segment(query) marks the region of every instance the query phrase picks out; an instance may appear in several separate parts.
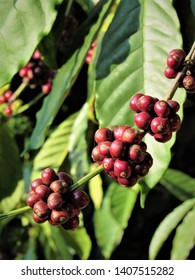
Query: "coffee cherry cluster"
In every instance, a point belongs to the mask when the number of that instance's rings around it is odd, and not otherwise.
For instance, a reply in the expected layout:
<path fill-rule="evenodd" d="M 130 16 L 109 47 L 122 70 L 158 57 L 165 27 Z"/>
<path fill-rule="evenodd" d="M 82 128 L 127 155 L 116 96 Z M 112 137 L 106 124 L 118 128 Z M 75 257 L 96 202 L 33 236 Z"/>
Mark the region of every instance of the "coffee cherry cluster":
<path fill-rule="evenodd" d="M 169 79 L 173 79 L 177 76 L 178 72 L 180 72 L 185 65 L 187 66 L 186 75 L 181 82 L 180 86 L 184 88 L 187 92 L 191 93 L 195 93 L 195 67 L 193 63 L 189 61 L 184 61 L 186 57 L 186 55 L 184 51 L 180 49 L 173 49 L 173 50 L 169 52 L 167 60 L 167 66 L 164 71 L 164 75 Z"/>
<path fill-rule="evenodd" d="M 131 187 L 135 185 L 139 179 L 147 174 L 149 170 L 153 163 L 153 160 L 151 156 L 147 151 L 147 146 L 142 140 L 143 134 L 137 130 L 126 125 L 120 125 L 122 126 L 117 126 L 112 129 L 106 128 L 100 128 L 95 132 L 94 139 L 97 145 L 93 148 L 91 156 L 94 161 L 103 166 L 103 168 L 112 179 L 116 180 L 119 184 L 127 187 Z"/>
<path fill-rule="evenodd" d="M 72 230 L 76 229 L 79 225 L 79 215 L 81 210 L 88 206 L 89 201 L 89 197 L 83 190 L 78 190 L 70 191 L 70 186 L 74 183 L 70 175 L 64 172 L 57 173 L 51 168 L 45 168 L 41 174 L 41 178 L 34 179 L 31 183 L 31 188 L 26 200 L 27 205 L 33 209 L 33 220 L 38 223 L 42 223 L 47 221 L 53 226 L 61 226 L 67 230 Z"/>
<path fill-rule="evenodd" d="M 8 116 L 12 115 L 13 109 L 12 111 L 11 102 L 10 104 L 9 100 L 13 94 L 14 93 L 10 90 L 8 90 L 1 96 L 0 97 L 0 104 L 3 104 L 3 111 L 4 115 Z"/>
<path fill-rule="evenodd" d="M 94 48 L 96 47 L 97 43 L 95 40 L 91 45 L 90 49 L 89 49 L 85 60 L 87 64 L 90 64 L 92 61 L 93 54 L 94 52 Z"/>
<path fill-rule="evenodd" d="M 36 88 L 34 87 L 40 86 L 42 91 L 44 94 L 48 94 L 51 90 L 52 86 L 52 81 L 55 75 L 55 71 L 47 66 L 42 60 L 42 54 L 37 50 L 35 50 L 30 60 L 25 67 L 24 67 L 19 70 L 19 73 L 20 77 L 24 80 L 22 81 L 26 83 L 32 88 Z"/>
<path fill-rule="evenodd" d="M 137 127 L 145 131 L 154 137 L 156 141 L 164 143 L 170 140 L 173 132 L 177 132 L 180 129 L 181 123 L 180 117 L 177 113 L 180 107 L 178 102 L 171 100 L 166 101 L 164 100 L 159 100 L 158 98 L 154 98 L 148 95 L 145 95 L 141 93 L 136 93 L 130 100 L 130 108 L 136 113 L 134 117 L 134 121 Z"/>

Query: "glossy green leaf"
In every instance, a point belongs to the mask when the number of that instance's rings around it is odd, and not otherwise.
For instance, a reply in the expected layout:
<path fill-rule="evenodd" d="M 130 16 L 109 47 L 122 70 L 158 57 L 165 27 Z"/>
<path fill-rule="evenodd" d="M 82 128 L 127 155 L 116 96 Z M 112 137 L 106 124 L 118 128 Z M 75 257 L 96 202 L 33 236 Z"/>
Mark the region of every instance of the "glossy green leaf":
<path fill-rule="evenodd" d="M 8 196 L 13 192 L 16 187 L 19 180 L 22 176 L 22 171 L 19 153 L 19 151 L 15 140 L 6 124 L 1 123 L 0 126 L 0 168 L 1 172 L 0 181 L 0 201 L 7 196 Z"/>
<path fill-rule="evenodd" d="M 51 1 L 43 0 L 39 0 L 35 1 L 31 0 L 19 0 L 15 1 L 9 0 L 2 0 L 0 3 L 0 54 L 1 52 L 0 61 L 1 69 L 2 69 L 0 77 L 0 86 L 1 86 L 9 82 L 13 76 L 19 69 L 20 67 L 24 66 L 31 56 L 34 50 L 42 38 L 47 34 L 48 34 L 55 20 L 57 13 L 56 6 L 62 2 L 61 0 L 55 0 Z"/>
<path fill-rule="evenodd" d="M 181 224 L 177 227 L 175 236 L 174 236 L 172 248 L 171 253 L 171 259 L 174 260 L 186 260 L 186 259 L 189 255 L 191 250 L 192 250 L 195 245 L 195 207 L 187 213 L 183 220 Z"/>
<path fill-rule="evenodd" d="M 154 260 L 159 252 L 164 243 L 171 233 L 173 231 L 188 212 L 191 209 L 195 206 L 195 199 L 191 199 L 184 202 L 173 210 L 172 212 L 168 214 L 160 224 L 156 230 L 152 238 L 149 248 L 149 259 Z M 181 242 L 183 242 L 182 239 Z"/>
<path fill-rule="evenodd" d="M 77 117 L 72 128 L 72 133 L 70 138 L 68 147 L 69 153 L 69 157 L 71 165 L 71 174 L 74 178 L 76 180 L 80 179 L 82 177 L 88 173 L 89 169 L 88 157 L 87 148 L 88 146 L 86 140 L 86 132 L 88 125 L 87 104 L 84 104 Z"/>
<path fill-rule="evenodd" d="M 43 143 L 49 126 L 50 126 L 54 119 L 63 102 L 67 96 L 78 75 L 80 70 L 84 63 L 86 54 L 91 44 L 92 39 L 100 27 L 104 16 L 107 12 L 112 1 L 102 1 L 102 4 L 98 9 L 102 8 L 98 19 L 92 27 L 89 33 L 85 38 L 82 47 L 76 50 L 69 60 L 66 62 L 58 72 L 54 81 L 52 89 L 50 93 L 44 100 L 43 106 L 37 115 L 37 123 L 33 132 L 31 136 L 30 141 L 27 146 L 26 150 L 39 148 Z"/>
<path fill-rule="evenodd" d="M 95 211 L 94 219 L 95 231 L 97 242 L 100 247 L 102 253 L 105 258 L 108 259 L 116 247 L 120 242 L 122 238 L 125 228 L 126 228 L 137 198 L 137 192 L 133 190 L 122 187 L 118 184 L 114 182 L 110 185 L 106 194 L 101 208 Z"/>
<path fill-rule="evenodd" d="M 133 125 L 134 112 L 130 111 L 129 104 L 129 100 L 135 93 L 140 92 L 163 99 L 165 98 L 168 90 L 171 86 L 172 82 L 164 77 L 164 70 L 166 66 L 166 59 L 169 51 L 174 48 L 179 48 L 182 44 L 182 40 L 180 32 L 180 25 L 174 8 L 171 0 L 165 1 L 139 1 L 135 0 L 131 1 L 125 0 L 119 2 L 115 15 L 111 23 L 106 30 L 104 28 L 100 36 L 100 41 L 97 47 L 95 66 L 96 75 L 92 75 L 94 79 L 92 88 L 96 96 L 96 111 L 98 120 L 101 127 L 107 126 L 111 124 L 116 125 Z M 170 149 L 175 140 L 175 134 L 171 140 L 165 144 L 157 143 L 149 134 L 145 138 L 148 147 L 148 151 L 153 156 L 154 163 L 149 173 L 145 178 L 145 187 L 142 191 L 142 202 L 144 203 L 145 198 L 149 190 L 155 186 L 166 170 L 170 162 L 171 156 Z M 186 96 L 184 91 L 180 88 L 174 97 L 180 104 L 181 108 Z M 179 114 L 182 115 L 182 108 Z"/>
<path fill-rule="evenodd" d="M 37 225 L 37 230 L 39 229 L 38 237 L 43 247 L 45 256 L 47 260 L 71 260 L 72 258 L 72 253 L 70 247 L 68 246 L 66 241 L 62 233 L 58 227 L 54 227 L 52 226 L 48 223 L 43 223 L 45 224 Z"/>
<path fill-rule="evenodd" d="M 173 169 L 169 168 L 166 172 L 163 177 L 160 181 L 160 183 L 178 198 L 178 199 L 183 200 L 189 199 L 195 197 L 195 179 L 185 173 L 178 170 Z"/>
<path fill-rule="evenodd" d="M 75 252 L 79 257 L 80 259 L 84 260 L 88 259 L 89 256 L 91 251 L 92 245 L 90 237 L 87 232 L 85 228 L 85 227 L 80 226 L 82 227 L 80 227 L 73 231 L 63 231 L 62 233 L 68 245 L 75 250 Z"/>
<path fill-rule="evenodd" d="M 69 117 L 58 126 L 51 134 L 42 147 L 37 155 L 34 160 L 34 167 L 32 175 L 32 179 L 38 178 L 40 175 L 41 170 L 48 167 L 52 167 L 55 171 L 59 171 L 58 170 L 65 158 L 68 153 L 68 149 L 69 141 L 71 136 L 72 130 L 73 125 L 77 116 L 77 113 L 75 113 Z"/>

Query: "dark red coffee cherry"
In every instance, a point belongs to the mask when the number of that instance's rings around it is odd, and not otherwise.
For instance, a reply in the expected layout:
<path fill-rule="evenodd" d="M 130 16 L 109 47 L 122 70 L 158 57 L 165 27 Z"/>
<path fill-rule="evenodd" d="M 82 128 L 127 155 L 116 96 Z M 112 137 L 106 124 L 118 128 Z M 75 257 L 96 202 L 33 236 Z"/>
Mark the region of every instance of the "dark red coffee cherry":
<path fill-rule="evenodd" d="M 36 179 L 34 179 L 31 183 L 31 188 L 34 192 L 36 188 L 36 187 L 40 185 L 43 185 L 43 183 L 42 179 L 38 178 Z"/>
<path fill-rule="evenodd" d="M 39 201 L 38 197 L 37 196 L 34 192 L 30 192 L 32 193 L 29 193 L 26 199 L 26 203 L 29 207 L 34 208 L 32 207 L 36 204 L 35 203 Z"/>
<path fill-rule="evenodd" d="M 145 152 L 141 146 L 137 144 L 133 144 L 133 145 L 129 147 L 128 155 L 129 159 L 135 162 L 142 162 L 144 160 L 145 156 Z"/>
<path fill-rule="evenodd" d="M 152 120 L 152 115 L 148 112 L 142 112 L 135 114 L 134 119 L 134 121 L 137 127 L 141 129 L 146 130 L 150 127 L 150 124 Z"/>
<path fill-rule="evenodd" d="M 44 184 L 49 185 L 54 181 L 57 179 L 57 175 L 55 171 L 51 168 L 47 168 L 43 170 L 41 174 L 41 178 Z"/>
<path fill-rule="evenodd" d="M 36 202 L 33 208 L 33 211 L 38 217 L 43 218 L 48 218 L 50 214 L 51 211 L 48 206 L 46 202 L 42 201 L 37 201 L 39 202 Z"/>
<path fill-rule="evenodd" d="M 53 210 L 54 209 L 60 209 L 61 205 L 62 207 L 63 202 L 63 198 L 61 194 L 57 192 L 53 193 L 51 193 L 48 197 L 47 202 L 47 206 L 48 204 L 49 209 Z"/>
<path fill-rule="evenodd" d="M 141 110 L 139 111 L 145 112 L 149 112 L 153 110 L 154 105 L 154 101 L 153 97 L 147 95 L 143 95 L 145 96 L 140 97 L 137 103 L 137 107 Z"/>
<path fill-rule="evenodd" d="M 143 176 L 147 175 L 148 171 L 149 173 L 149 168 L 148 164 L 144 163 L 146 162 L 142 162 L 137 164 L 134 166 L 134 172 L 138 175 L 143 177 Z"/>
<path fill-rule="evenodd" d="M 107 172 L 109 176 L 112 180 L 116 181 L 118 178 L 115 174 L 114 170 L 109 171 Z"/>
<path fill-rule="evenodd" d="M 60 208 L 62 209 L 58 210 L 53 209 L 51 212 L 50 219 L 54 224 L 59 225 L 66 223 L 68 221 L 69 217 L 68 211 L 66 209 Z"/>
<path fill-rule="evenodd" d="M 73 180 L 71 176 L 65 172 L 58 172 L 57 174 L 58 180 L 64 180 L 70 187 L 73 183 Z"/>
<path fill-rule="evenodd" d="M 73 204 L 69 203 L 66 203 L 63 207 L 67 210 L 69 214 L 69 218 L 73 218 L 74 216 L 79 215 L 80 211 L 81 210 L 76 209 Z"/>
<path fill-rule="evenodd" d="M 66 223 L 62 224 L 62 227 L 66 230 L 76 230 L 74 229 L 78 228 L 79 224 L 79 217 L 77 216 L 73 216 L 75 217 L 70 218 Z"/>
<path fill-rule="evenodd" d="M 170 124 L 170 128 L 172 132 L 177 132 L 181 127 L 181 120 L 178 114 L 174 114 L 169 120 Z"/>
<path fill-rule="evenodd" d="M 158 133 L 153 135 L 155 140 L 158 142 L 163 143 L 164 143 L 170 140 L 172 136 L 172 132 L 170 129 L 166 134 L 162 134 Z"/>
<path fill-rule="evenodd" d="M 69 196 L 69 202 L 74 205 L 75 208 L 79 209 L 83 209 L 87 207 L 89 203 L 89 196 L 84 191 L 78 190 L 74 190 L 76 191 L 71 192 Z"/>
<path fill-rule="evenodd" d="M 135 175 L 132 175 L 128 178 L 122 178 L 118 177 L 118 180 L 117 178 L 119 184 L 126 187 L 133 187 L 137 182 L 139 178 L 139 177 Z"/>
<path fill-rule="evenodd" d="M 143 137 L 143 134 L 139 131 L 133 128 L 130 127 L 124 131 L 122 136 L 122 140 L 128 143 L 140 143 Z"/>
<path fill-rule="evenodd" d="M 126 178 L 130 177 L 132 169 L 131 165 L 128 161 L 117 159 L 116 158 L 114 165 L 114 173 L 117 177 Z"/>
<path fill-rule="evenodd" d="M 110 156 L 110 150 L 111 142 L 109 141 L 103 141 L 105 142 L 101 142 L 97 145 L 99 146 L 99 151 L 101 155 L 106 156 Z"/>
<path fill-rule="evenodd" d="M 104 158 L 104 159 L 102 163 L 102 165 L 105 171 L 112 171 L 114 169 L 114 165 L 115 159 L 113 158 L 108 157 Z"/>
<path fill-rule="evenodd" d="M 182 60 L 186 57 L 186 56 L 185 52 L 181 49 L 174 49 L 170 51 L 169 54 L 170 55 L 178 55 L 181 61 Z"/>
<path fill-rule="evenodd" d="M 99 144 L 93 148 L 91 155 L 92 159 L 96 162 L 100 162 L 106 157 L 104 155 L 100 154 L 99 145 Z"/>
<path fill-rule="evenodd" d="M 35 190 L 35 194 L 36 194 L 39 200 L 46 200 L 50 193 L 50 189 L 45 185 L 42 184 L 42 185 L 37 186 Z"/>
<path fill-rule="evenodd" d="M 127 149 L 127 143 L 121 140 L 115 140 L 111 143 L 110 148 L 110 155 L 115 158 L 119 158 L 120 156 L 120 158 L 125 156 L 125 153 Z"/>
<path fill-rule="evenodd" d="M 141 93 L 138 93 L 134 95 L 130 100 L 129 107 L 130 105 L 131 110 L 134 110 L 132 111 L 139 113 L 137 112 L 141 112 L 142 111 L 138 108 L 137 104 L 139 100 L 142 96 L 145 96 Z"/>
<path fill-rule="evenodd" d="M 122 136 L 125 130 L 129 128 L 129 126 L 125 125 L 120 125 L 122 126 L 117 126 L 115 127 L 113 132 L 114 136 L 115 139 L 118 140 L 122 140 Z"/>
<path fill-rule="evenodd" d="M 153 163 L 153 159 L 151 155 L 147 152 L 146 151 L 144 161 L 148 166 L 150 169 L 152 167 Z"/>
<path fill-rule="evenodd" d="M 146 152 L 147 148 L 147 144 L 146 143 L 142 141 L 143 142 L 139 142 L 141 143 L 139 144 L 144 152 Z"/>
<path fill-rule="evenodd" d="M 167 66 L 172 69 L 176 69 L 180 66 L 182 61 L 179 55 L 175 54 L 171 55 L 169 55 L 167 59 Z"/>
<path fill-rule="evenodd" d="M 188 75 L 184 77 L 183 81 L 183 85 L 186 90 L 190 90 L 195 88 L 195 78 L 192 76 Z"/>
<path fill-rule="evenodd" d="M 175 113 L 179 111 L 180 107 L 179 103 L 177 101 L 173 100 L 168 100 L 167 102 L 169 105 L 172 111 L 172 113 Z"/>
<path fill-rule="evenodd" d="M 179 71 L 173 70 L 175 69 L 170 68 L 167 66 L 164 71 L 164 73 L 165 77 L 169 79 L 173 79 L 177 76 L 178 72 Z"/>
<path fill-rule="evenodd" d="M 168 118 L 157 117 L 153 119 L 151 123 L 151 129 L 153 133 L 158 133 L 163 134 L 167 133 L 170 129 L 170 123 Z"/>
<path fill-rule="evenodd" d="M 57 180 L 53 181 L 50 185 L 50 188 L 53 192 L 57 192 L 61 194 L 65 194 L 68 190 L 69 189 L 69 185 L 63 180 Z"/>
<path fill-rule="evenodd" d="M 32 215 L 33 220 L 37 223 L 39 223 L 37 224 L 43 223 L 47 221 L 47 217 L 42 218 L 38 216 L 33 212 Z"/>
<path fill-rule="evenodd" d="M 101 142 L 108 141 L 112 141 L 113 137 L 113 133 L 110 129 L 106 128 L 100 128 L 95 132 L 94 139 L 97 144 Z"/>
<path fill-rule="evenodd" d="M 162 100 L 160 100 L 156 102 L 154 106 L 154 111 L 156 112 L 157 116 L 164 118 L 166 118 L 171 113 L 171 109 L 169 105 L 166 101 Z"/>

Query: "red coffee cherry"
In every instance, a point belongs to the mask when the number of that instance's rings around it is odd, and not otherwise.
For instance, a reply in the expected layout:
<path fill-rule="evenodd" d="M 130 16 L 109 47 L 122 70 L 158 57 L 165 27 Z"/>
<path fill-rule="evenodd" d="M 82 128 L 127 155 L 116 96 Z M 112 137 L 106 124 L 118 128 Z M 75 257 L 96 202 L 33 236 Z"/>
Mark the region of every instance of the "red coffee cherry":
<path fill-rule="evenodd" d="M 119 158 L 120 156 L 120 158 L 124 157 L 127 149 L 127 143 L 121 140 L 115 140 L 111 143 L 110 148 L 110 155 L 115 158 Z"/>
<path fill-rule="evenodd" d="M 31 188 L 34 192 L 36 188 L 36 187 L 40 185 L 43 185 L 43 183 L 42 179 L 38 178 L 36 179 L 34 179 L 31 183 Z"/>
<path fill-rule="evenodd" d="M 186 90 L 190 90 L 195 88 L 195 78 L 192 76 L 188 75 L 184 77 L 183 81 L 183 85 Z"/>
<path fill-rule="evenodd" d="M 175 54 L 171 55 L 169 55 L 167 59 L 167 66 L 172 69 L 178 69 L 181 64 L 182 61 L 179 55 Z"/>
<path fill-rule="evenodd" d="M 115 159 L 113 158 L 108 157 L 104 158 L 104 159 L 102 163 L 102 165 L 105 171 L 112 171 L 114 169 L 114 165 Z"/>
<path fill-rule="evenodd" d="M 99 144 L 93 148 L 91 155 L 92 159 L 96 162 L 100 162 L 106 157 L 104 155 L 100 154 Z"/>
<path fill-rule="evenodd" d="M 129 126 L 125 125 L 120 125 L 122 126 L 117 126 L 115 127 L 113 132 L 114 136 L 115 139 L 118 140 L 122 140 L 122 136 L 125 130 L 129 128 Z"/>
<path fill-rule="evenodd" d="M 154 138 L 157 142 L 164 143 L 168 141 L 172 138 L 172 132 L 170 129 L 168 132 L 164 134 L 159 134 L 161 133 L 154 134 Z"/>
<path fill-rule="evenodd" d="M 109 141 L 102 141 L 104 142 L 100 142 L 98 145 L 99 147 L 99 151 L 101 155 L 106 156 L 110 156 L 110 150 L 111 142 Z"/>
<path fill-rule="evenodd" d="M 97 144 L 101 142 L 108 141 L 112 141 L 113 137 L 113 133 L 110 129 L 106 128 L 100 128 L 95 132 L 94 139 Z"/>
<path fill-rule="evenodd" d="M 143 95 L 145 96 L 140 97 L 137 103 L 137 107 L 141 110 L 139 111 L 145 112 L 149 112 L 153 110 L 154 105 L 154 101 L 153 97 L 147 95 Z"/>
<path fill-rule="evenodd" d="M 63 180 L 57 180 L 53 181 L 50 185 L 50 188 L 53 192 L 57 192 L 61 194 L 65 194 L 68 190 L 69 189 L 69 185 Z"/>
<path fill-rule="evenodd" d="M 169 120 L 170 124 L 170 128 L 172 132 L 177 132 L 181 127 L 181 120 L 178 114 L 174 114 Z"/>
<path fill-rule="evenodd" d="M 118 183 L 123 186 L 128 187 L 133 187 L 137 182 L 139 178 L 139 177 L 135 175 L 132 175 L 128 178 L 122 178 L 118 177 Z"/>
<path fill-rule="evenodd" d="M 151 123 L 151 129 L 153 133 L 158 133 L 163 134 L 167 133 L 170 129 L 170 123 L 168 118 L 157 117 L 153 119 Z"/>
<path fill-rule="evenodd" d="M 116 158 L 114 165 L 114 173 L 117 177 L 126 178 L 130 177 L 132 169 L 131 165 L 128 161 L 117 159 Z"/>
<path fill-rule="evenodd" d="M 48 197 L 50 193 L 50 189 L 45 185 L 42 184 L 42 185 L 37 186 L 35 189 L 35 193 L 37 196 L 39 200 L 46 200 Z"/>
<path fill-rule="evenodd" d="M 53 193 L 51 193 L 48 197 L 47 202 L 47 206 L 48 204 L 49 209 L 53 210 L 54 209 L 60 209 L 61 205 L 62 207 L 63 202 L 63 198 L 61 194 L 57 192 Z"/>
<path fill-rule="evenodd" d="M 57 179 L 57 175 L 55 171 L 51 168 L 47 168 L 43 170 L 41 174 L 41 178 L 44 184 L 49 185 L 54 181 Z"/>
<path fill-rule="evenodd" d="M 152 115 L 148 112 L 142 112 L 135 114 L 134 119 L 134 121 L 137 127 L 141 129 L 146 130 L 150 127 L 150 124 L 152 120 Z"/>
<path fill-rule="evenodd" d="M 160 100 L 156 102 L 154 106 L 154 110 L 157 115 L 158 116 L 164 118 L 166 118 L 171 113 L 171 109 L 169 105 L 166 101 L 162 100 Z"/>
<path fill-rule="evenodd" d="M 66 209 L 60 208 L 62 209 L 58 210 L 53 209 L 51 212 L 50 218 L 51 222 L 52 222 L 57 225 L 60 225 L 66 223 L 68 221 L 69 217 L 68 211 Z"/>
<path fill-rule="evenodd" d="M 38 197 L 37 196 L 34 192 L 30 192 L 32 193 L 29 193 L 26 199 L 26 203 L 29 207 L 34 208 L 32 207 L 36 204 L 35 203 L 39 201 Z"/>
<path fill-rule="evenodd" d="M 64 180 L 70 187 L 73 183 L 73 179 L 72 178 L 68 173 L 64 172 L 59 172 L 58 171 L 57 176 L 59 180 Z"/>
<path fill-rule="evenodd" d="M 181 61 L 182 60 L 186 57 L 186 56 L 185 52 L 181 49 L 174 49 L 170 51 L 169 54 L 170 55 L 178 55 Z"/>
<path fill-rule="evenodd" d="M 84 191 L 78 190 L 74 190 L 76 191 L 71 192 L 69 196 L 69 202 L 74 205 L 75 208 L 79 209 L 83 209 L 87 207 L 89 203 L 89 196 Z"/>
<path fill-rule="evenodd" d="M 47 217 L 42 218 L 38 216 L 33 212 L 32 215 L 33 220 L 37 223 L 39 223 L 37 224 L 43 223 L 47 221 Z"/>
<path fill-rule="evenodd" d="M 70 218 L 66 223 L 62 224 L 62 227 L 66 230 L 76 230 L 74 229 L 78 228 L 79 224 L 79 217 L 77 216 L 73 216 L 75 217 Z"/>
<path fill-rule="evenodd" d="M 50 214 L 51 211 L 48 206 L 46 202 L 42 201 L 37 201 L 39 202 L 36 202 L 33 208 L 33 211 L 38 217 L 43 218 L 48 218 Z"/>
<path fill-rule="evenodd" d="M 169 105 L 172 111 L 172 113 L 175 113 L 179 111 L 180 107 L 179 103 L 176 101 L 172 100 L 168 100 L 167 102 Z"/>
<path fill-rule="evenodd" d="M 133 167 L 135 168 L 133 169 L 136 174 L 143 177 L 143 176 L 147 175 L 149 171 L 149 167 L 147 163 L 143 162 L 137 164 Z"/>
<path fill-rule="evenodd" d="M 135 162 L 142 162 L 144 160 L 145 156 L 145 152 L 141 146 L 137 144 L 133 144 L 133 145 L 129 147 L 128 155 L 129 159 Z"/>
<path fill-rule="evenodd" d="M 173 79 L 177 76 L 178 72 L 179 71 L 173 70 L 175 69 L 170 68 L 167 66 L 164 71 L 164 73 L 165 77 L 169 79 Z"/>
<path fill-rule="evenodd" d="M 141 112 L 141 111 L 138 107 L 137 105 L 139 100 L 142 96 L 145 96 L 141 93 L 138 93 L 134 95 L 130 100 L 129 107 L 130 105 L 131 110 L 134 110 L 132 111 L 139 113 L 137 112 Z"/>
<path fill-rule="evenodd" d="M 143 134 L 139 131 L 136 129 L 130 127 L 124 131 L 122 136 L 122 140 L 128 143 L 140 143 L 143 137 Z M 140 114 L 139 112 L 138 114 Z"/>

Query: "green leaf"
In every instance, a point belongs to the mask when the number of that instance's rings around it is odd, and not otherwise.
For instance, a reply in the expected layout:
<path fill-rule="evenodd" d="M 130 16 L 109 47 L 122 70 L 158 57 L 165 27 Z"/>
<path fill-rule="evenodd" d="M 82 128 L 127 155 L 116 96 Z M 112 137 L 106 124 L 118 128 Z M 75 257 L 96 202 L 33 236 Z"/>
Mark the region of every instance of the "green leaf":
<path fill-rule="evenodd" d="M 173 210 L 172 212 L 168 214 L 160 224 L 156 230 L 152 238 L 149 248 L 149 258 L 150 260 L 154 260 L 159 252 L 164 243 L 169 236 L 172 231 L 176 228 L 179 223 L 184 217 L 189 210 L 195 206 L 195 199 L 191 199 L 184 202 Z"/>
<path fill-rule="evenodd" d="M 45 256 L 47 260 L 70 260 L 72 259 L 72 255 L 70 247 L 68 246 L 66 241 L 62 233 L 58 227 L 52 227 L 49 223 L 45 223 L 37 226 L 37 230 L 39 230 L 38 237 L 43 247 Z"/>
<path fill-rule="evenodd" d="M 89 256 L 91 251 L 92 245 L 91 240 L 85 228 L 86 227 L 80 227 L 73 231 L 67 231 L 61 230 L 64 232 L 62 233 L 68 245 L 75 250 L 76 254 L 78 255 L 80 259 L 84 260 L 88 259 Z"/>
<path fill-rule="evenodd" d="M 71 135 L 73 125 L 78 114 L 76 113 L 75 113 L 70 116 L 57 127 L 56 128 L 51 134 L 42 147 L 37 155 L 34 160 L 34 167 L 32 175 L 32 179 L 38 178 L 41 171 L 43 169 L 47 167 L 52 167 L 55 171 L 59 171 L 58 170 L 65 158 L 68 153 L 68 146 Z"/>
<path fill-rule="evenodd" d="M 174 236 L 172 248 L 171 253 L 171 259 L 174 260 L 184 260 L 188 257 L 191 250 L 194 247 L 195 243 L 195 207 L 187 213 L 183 220 L 181 224 L 177 227 L 175 236 Z"/>
<path fill-rule="evenodd" d="M 94 215 L 95 233 L 98 245 L 99 245 L 102 253 L 105 258 L 108 259 L 116 247 L 120 242 L 122 238 L 125 228 L 126 228 L 137 198 L 137 192 L 133 190 L 121 187 L 118 183 L 113 182 L 109 187 L 107 192 L 103 201 L 102 207 L 100 209 L 96 210 Z"/>
<path fill-rule="evenodd" d="M 89 181 L 89 191 L 90 197 L 93 202 L 95 209 L 99 209 L 101 206 L 101 205 L 103 198 L 103 188 L 102 184 L 103 184 L 100 174 L 98 174 Z M 96 164 L 95 164 L 91 166 L 91 171 L 97 168 Z"/>
<path fill-rule="evenodd" d="M 88 156 L 87 151 L 86 132 L 88 125 L 87 104 L 84 104 L 77 117 L 73 126 L 72 127 L 72 133 L 69 142 L 68 151 L 69 149 L 69 157 L 71 164 L 71 175 L 75 178 L 73 179 L 77 180 L 84 176 L 89 170 Z"/>
<path fill-rule="evenodd" d="M 36 149 L 40 147 L 44 141 L 49 126 L 50 126 L 54 119 L 63 102 L 67 96 L 78 75 L 81 68 L 85 60 L 85 57 L 94 36 L 100 27 L 102 22 L 102 19 L 106 13 L 109 8 L 111 0 L 99 7 L 102 7 L 99 17 L 95 24 L 92 27 L 89 33 L 85 38 L 82 47 L 76 50 L 69 60 L 62 67 L 58 72 L 54 81 L 52 89 L 50 93 L 44 100 L 43 106 L 37 115 L 37 122 L 34 130 L 31 136 L 30 141 L 27 146 L 26 150 L 32 149 Z M 105 1 L 101 2 L 104 3 Z"/>
<path fill-rule="evenodd" d="M 20 159 L 19 152 L 16 142 L 11 133 L 6 124 L 0 124 L 0 168 L 1 172 L 0 181 L 0 200 L 1 200 L 12 193 L 17 185 L 18 181 L 22 176 L 22 172 Z"/>
<path fill-rule="evenodd" d="M 165 1 L 139 1 L 135 0 L 131 1 L 125 0 L 119 2 L 114 18 L 108 28 L 104 28 L 99 37 L 100 39 L 97 46 L 96 57 L 94 60 L 96 75 L 92 75 L 94 79 L 92 88 L 96 96 L 96 112 L 100 127 L 112 125 L 134 125 L 134 112 L 130 111 L 129 104 L 129 100 L 135 93 L 140 92 L 162 99 L 165 98 L 168 90 L 171 86 L 172 82 L 164 77 L 164 71 L 168 52 L 175 47 L 181 47 L 182 41 L 179 21 L 171 0 Z M 163 144 L 159 143 L 152 138 L 149 134 L 145 138 L 148 147 L 148 151 L 153 156 L 154 163 L 149 173 L 145 178 L 145 183 L 146 187 L 142 193 L 142 198 L 143 204 L 148 191 L 155 186 L 168 167 L 171 157 L 170 149 L 175 140 L 175 132 L 172 138 L 169 142 Z M 180 103 L 181 109 L 186 96 L 184 91 L 180 88 L 173 98 Z M 182 117 L 182 108 L 179 113 Z"/>
<path fill-rule="evenodd" d="M 76 0 L 76 1 L 82 8 L 88 15 L 94 6 L 94 4 L 92 0 Z"/>
<path fill-rule="evenodd" d="M 178 198 L 178 199 L 183 200 L 189 199 L 195 197 L 195 179 L 188 175 L 183 172 L 169 168 L 166 172 L 163 177 L 160 181 L 160 183 Z"/>
<path fill-rule="evenodd" d="M 52 0 L 54 1 L 40 0 L 35 1 L 33 0 L 19 0 L 15 1 L 9 0 L 2 0 L 0 3 L 0 54 L 1 52 L 0 61 L 1 69 L 3 69 L 0 76 L 0 87 L 10 81 L 14 74 L 18 71 L 20 67 L 24 66 L 31 56 L 34 50 L 42 38 L 47 34 L 48 34 L 55 20 L 57 13 L 56 9 L 56 5 L 61 3 L 61 0 Z"/>

